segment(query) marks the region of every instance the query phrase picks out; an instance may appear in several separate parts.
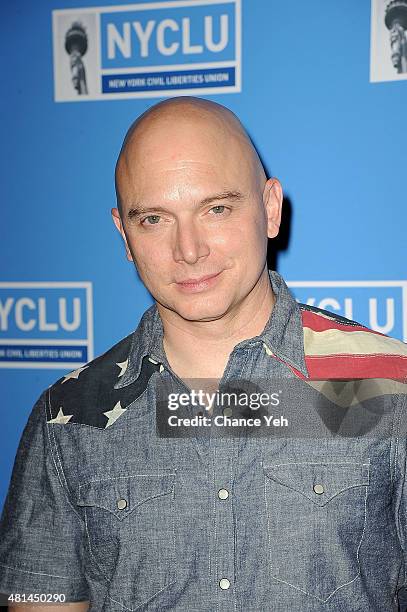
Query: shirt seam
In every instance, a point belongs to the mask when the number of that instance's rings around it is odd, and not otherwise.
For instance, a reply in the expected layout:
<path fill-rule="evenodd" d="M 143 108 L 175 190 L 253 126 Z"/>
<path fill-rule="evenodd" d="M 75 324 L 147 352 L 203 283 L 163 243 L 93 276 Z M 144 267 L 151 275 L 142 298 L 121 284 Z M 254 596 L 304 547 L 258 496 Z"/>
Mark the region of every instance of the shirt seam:
<path fill-rule="evenodd" d="M 68 580 L 79 581 L 77 582 L 82 582 L 82 578 L 80 577 L 64 576 L 58 575 L 54 575 L 42 572 L 36 572 L 28 570 L 25 570 L 4 564 L 5 563 L 0 563 L 0 566 L 16 571 L 30 574 L 51 577 L 56 578 L 60 578 Z"/>
<path fill-rule="evenodd" d="M 64 472 L 61 459 L 59 455 L 54 432 L 49 426 L 47 421 L 46 404 L 48 401 L 48 405 L 51 418 L 52 417 L 51 398 L 51 389 L 48 389 L 46 399 L 44 403 L 45 413 L 45 423 L 49 445 L 49 450 L 53 465 L 60 485 L 63 491 L 66 500 L 69 505 L 82 526 L 84 526 L 84 522 L 82 518 L 71 502 L 70 493 L 66 478 Z M 61 475 L 60 475 L 53 451 L 53 445 L 57 457 L 61 472 Z M 65 487 L 61 479 L 61 476 L 62 475 Z"/>
<path fill-rule="evenodd" d="M 397 504 L 396 513 L 396 521 L 397 525 L 396 532 L 400 546 L 403 552 L 404 570 L 404 580 L 403 585 L 399 588 L 403 588 L 407 583 L 406 548 L 400 536 L 401 531 L 400 528 L 401 521 L 400 520 L 400 508 L 403 494 L 406 484 L 406 467 L 407 455 L 404 460 L 403 466 L 401 469 L 402 474 L 401 493 L 400 498 Z M 397 422 L 395 439 L 396 443 L 394 465 L 394 481 L 396 477 L 396 468 L 399 454 L 401 429 L 400 425 L 402 416 L 402 409 L 403 399 L 407 396 L 397 394 L 397 400 L 400 405 L 398 412 L 399 414 Z"/>

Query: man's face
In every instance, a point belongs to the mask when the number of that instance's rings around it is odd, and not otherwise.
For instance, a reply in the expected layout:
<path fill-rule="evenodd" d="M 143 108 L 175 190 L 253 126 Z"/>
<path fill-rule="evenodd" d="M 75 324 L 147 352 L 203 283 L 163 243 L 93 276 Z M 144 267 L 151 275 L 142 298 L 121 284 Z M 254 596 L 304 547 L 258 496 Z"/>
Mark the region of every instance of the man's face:
<path fill-rule="evenodd" d="M 264 204 L 271 192 L 268 183 L 265 192 L 242 143 L 223 129 L 223 134 L 213 126 L 200 131 L 198 125 L 177 129 L 177 122 L 173 121 L 156 129 L 128 155 L 120 181 L 120 189 L 122 204 L 122 221 L 114 208 L 113 219 L 125 241 L 128 259 L 133 259 L 141 279 L 159 305 L 190 321 L 204 321 L 217 319 L 234 310 L 255 287 L 265 270 L 268 233 L 274 235 L 268 216 L 275 214 L 273 203 Z"/>

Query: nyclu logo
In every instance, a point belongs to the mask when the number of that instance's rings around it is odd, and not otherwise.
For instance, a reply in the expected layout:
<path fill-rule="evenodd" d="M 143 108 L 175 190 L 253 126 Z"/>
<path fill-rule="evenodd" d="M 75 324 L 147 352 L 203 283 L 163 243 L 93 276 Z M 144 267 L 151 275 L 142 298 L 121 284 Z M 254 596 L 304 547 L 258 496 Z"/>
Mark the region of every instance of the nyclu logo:
<path fill-rule="evenodd" d="M 74 9 L 53 10 L 53 42 L 55 101 L 79 101 L 179 95 L 241 92 L 241 0 L 172 0 L 172 1 Z"/>
<path fill-rule="evenodd" d="M 82 365 L 93 358 L 93 319 L 92 286 L 91 282 L 0 282 L 0 367 L 39 368 L 50 368 L 73 369 Z"/>

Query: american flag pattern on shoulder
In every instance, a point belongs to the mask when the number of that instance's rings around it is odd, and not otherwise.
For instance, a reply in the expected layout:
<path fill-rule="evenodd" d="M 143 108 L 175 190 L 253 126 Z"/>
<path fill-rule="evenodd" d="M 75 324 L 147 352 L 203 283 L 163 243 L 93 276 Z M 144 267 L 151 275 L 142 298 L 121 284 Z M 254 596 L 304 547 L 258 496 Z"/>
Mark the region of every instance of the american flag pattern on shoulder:
<path fill-rule="evenodd" d="M 303 325 L 305 358 L 310 379 L 357 379 L 386 378 L 405 381 L 407 377 L 407 345 L 402 342 L 368 328 L 356 322 L 322 309 L 299 303 Z"/>
<path fill-rule="evenodd" d="M 160 364 L 156 363 L 147 356 L 143 358 L 140 373 L 136 380 L 130 385 L 116 389 L 115 385 L 124 374 L 127 368 L 129 353 L 133 334 L 130 334 L 102 355 L 98 357 L 85 366 L 78 369 L 61 378 L 48 389 L 47 420 L 48 424 L 81 424 L 102 429 L 110 427 L 145 390 L 151 376 L 160 369 Z"/>

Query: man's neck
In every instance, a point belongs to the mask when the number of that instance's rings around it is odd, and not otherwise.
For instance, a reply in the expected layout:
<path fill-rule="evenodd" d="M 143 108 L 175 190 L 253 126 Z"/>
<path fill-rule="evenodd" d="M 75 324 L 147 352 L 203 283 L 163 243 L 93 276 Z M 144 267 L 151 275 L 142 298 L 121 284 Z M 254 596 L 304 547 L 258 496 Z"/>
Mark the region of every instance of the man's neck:
<path fill-rule="evenodd" d="M 263 282 L 256 291 L 252 291 L 243 303 L 233 313 L 229 313 L 220 319 L 208 322 L 199 322 L 189 321 L 159 308 L 160 315 L 163 323 L 164 334 L 163 345 L 169 364 L 175 373 L 182 379 L 199 378 L 210 378 L 221 379 L 230 354 L 236 345 L 244 340 L 249 339 L 261 334 L 269 319 L 275 303 L 275 297 L 267 274 L 267 282 Z"/>

